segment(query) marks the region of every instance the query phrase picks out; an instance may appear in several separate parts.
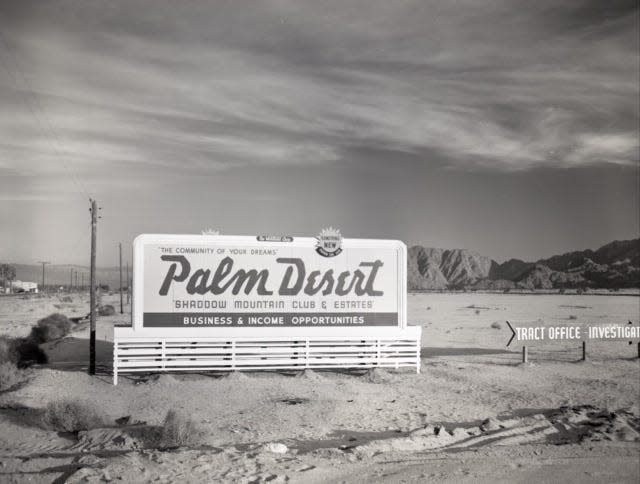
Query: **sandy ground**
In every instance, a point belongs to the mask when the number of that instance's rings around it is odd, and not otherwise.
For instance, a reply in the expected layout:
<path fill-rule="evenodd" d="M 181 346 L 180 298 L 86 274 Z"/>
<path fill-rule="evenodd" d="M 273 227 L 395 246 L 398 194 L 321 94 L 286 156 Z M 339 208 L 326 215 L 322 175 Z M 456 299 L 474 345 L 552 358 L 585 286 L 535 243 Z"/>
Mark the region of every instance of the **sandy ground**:
<path fill-rule="evenodd" d="M 543 321 L 550 324 L 564 321 L 615 322 L 637 321 L 640 301 L 638 297 L 483 294 L 421 294 L 409 296 L 410 322 L 424 326 L 422 374 L 406 371 L 276 373 L 272 372 L 233 373 L 229 375 L 193 374 L 138 375 L 123 378 L 116 388 L 110 383 L 111 329 L 114 323 L 128 320 L 126 314 L 98 319 L 99 376 L 90 377 L 85 373 L 88 349 L 86 324 L 68 337 L 44 346 L 51 363 L 27 371 L 27 383 L 0 394 L 0 482 L 179 482 L 577 482 L 637 482 L 640 476 L 640 365 L 635 344 L 605 343 L 589 346 L 589 359 L 582 363 L 577 345 L 540 347 L 531 351 L 531 363 L 520 364 L 519 348 L 504 350 L 509 334 L 503 321 Z M 75 295 L 70 303 L 54 298 L 0 299 L 0 326 L 5 334 L 25 336 L 36 319 L 56 310 L 72 316 L 86 313 L 86 296 Z M 62 397 L 86 401 L 96 406 L 108 422 L 100 428 L 72 436 L 44 429 L 39 418 L 47 403 Z M 202 433 L 192 447 L 161 451 L 153 447 L 151 436 L 170 408 L 190 416 Z M 117 307 L 116 295 L 104 299 Z M 127 424 L 115 423 L 124 416 Z"/>

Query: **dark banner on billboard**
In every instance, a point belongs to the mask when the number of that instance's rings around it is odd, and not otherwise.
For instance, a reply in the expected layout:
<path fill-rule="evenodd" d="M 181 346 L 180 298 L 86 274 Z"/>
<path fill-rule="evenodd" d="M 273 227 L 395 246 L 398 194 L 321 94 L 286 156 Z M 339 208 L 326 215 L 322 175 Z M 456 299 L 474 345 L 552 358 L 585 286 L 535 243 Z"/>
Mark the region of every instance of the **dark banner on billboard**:
<path fill-rule="evenodd" d="M 218 312 L 212 313 L 144 313 L 144 327 L 202 327 L 267 326 L 313 327 L 318 326 L 396 326 L 398 322 L 398 314 L 389 312 L 381 313 L 325 313 L 249 313 L 245 312 L 227 313 Z"/>

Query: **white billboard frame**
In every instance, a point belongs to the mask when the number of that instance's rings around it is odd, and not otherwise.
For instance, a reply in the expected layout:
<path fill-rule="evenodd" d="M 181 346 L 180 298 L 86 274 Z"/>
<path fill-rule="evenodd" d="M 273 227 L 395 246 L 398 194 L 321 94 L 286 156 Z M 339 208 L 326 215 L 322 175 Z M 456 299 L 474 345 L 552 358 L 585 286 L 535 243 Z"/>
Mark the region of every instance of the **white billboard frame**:
<path fill-rule="evenodd" d="M 227 337 L 255 335 L 266 336 L 283 336 L 292 334 L 314 336 L 326 336 L 334 334 L 349 334 L 362 333 L 363 327 L 344 327 L 340 326 L 322 327 L 274 327 L 268 328 L 246 327 L 210 327 L 184 328 L 180 327 L 152 328 L 143 326 L 144 304 L 144 250 L 146 245 L 180 245 L 203 246 L 210 244 L 238 245 L 244 247 L 267 248 L 277 246 L 307 248 L 315 246 L 316 239 L 312 237 L 292 237 L 287 241 L 274 241 L 271 237 L 267 241 L 259 240 L 259 236 L 197 235 L 167 234 L 141 234 L 133 241 L 133 270 L 132 333 L 151 335 L 158 337 Z M 398 314 L 397 325 L 383 326 L 388 329 L 396 328 L 403 329 L 407 328 L 407 248 L 403 242 L 396 240 L 370 239 L 342 239 L 342 246 L 345 250 L 361 248 L 366 249 L 395 249 L 397 256 L 397 300 Z M 367 331 L 375 328 L 367 326 Z"/>

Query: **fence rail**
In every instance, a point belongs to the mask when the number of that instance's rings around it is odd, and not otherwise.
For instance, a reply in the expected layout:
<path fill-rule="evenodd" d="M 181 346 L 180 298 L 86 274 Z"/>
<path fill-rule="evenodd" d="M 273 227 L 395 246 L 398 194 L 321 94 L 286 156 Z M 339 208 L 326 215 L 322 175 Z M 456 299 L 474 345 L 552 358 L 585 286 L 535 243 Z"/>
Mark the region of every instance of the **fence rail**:
<path fill-rule="evenodd" d="M 380 338 L 346 337 L 337 338 L 303 337 L 263 339 L 247 338 L 148 338 L 114 338 L 113 367 L 113 382 L 116 386 L 119 373 L 140 372 L 207 370 L 224 371 L 280 369 L 370 368 L 377 367 L 390 368 L 413 367 L 420 373 L 420 331 L 415 336 L 389 337 Z"/>

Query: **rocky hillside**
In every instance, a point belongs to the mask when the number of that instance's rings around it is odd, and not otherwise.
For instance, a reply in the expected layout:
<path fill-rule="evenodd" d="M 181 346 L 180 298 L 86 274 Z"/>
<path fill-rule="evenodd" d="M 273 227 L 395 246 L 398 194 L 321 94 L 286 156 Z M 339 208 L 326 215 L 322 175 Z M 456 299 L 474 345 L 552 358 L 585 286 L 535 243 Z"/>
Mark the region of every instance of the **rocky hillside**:
<path fill-rule="evenodd" d="M 467 250 L 457 249 L 450 250 L 426 248 L 419 246 L 409 248 L 408 255 L 408 280 L 409 288 L 416 290 L 441 289 L 449 287 L 463 287 L 477 282 L 488 277 L 493 261 L 488 258 Z"/>
<path fill-rule="evenodd" d="M 598 288 L 621 288 L 640 287 L 640 239 L 624 241 L 615 241 L 596 250 L 576 251 L 533 262 L 512 259 L 500 264 L 486 257 L 464 249 L 445 250 L 414 246 L 409 249 L 408 258 L 408 283 L 410 290 L 468 289 L 502 290 L 513 289 Z"/>

